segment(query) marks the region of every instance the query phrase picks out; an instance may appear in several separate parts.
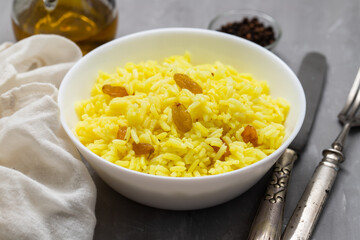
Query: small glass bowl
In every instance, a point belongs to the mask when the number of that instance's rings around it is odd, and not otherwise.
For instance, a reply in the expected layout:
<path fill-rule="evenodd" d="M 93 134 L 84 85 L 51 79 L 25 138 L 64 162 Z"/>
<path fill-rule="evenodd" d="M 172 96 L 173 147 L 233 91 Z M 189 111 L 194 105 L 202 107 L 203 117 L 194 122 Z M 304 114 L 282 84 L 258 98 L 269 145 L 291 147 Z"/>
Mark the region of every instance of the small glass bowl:
<path fill-rule="evenodd" d="M 256 10 L 244 9 L 242 10 L 233 10 L 226 12 L 220 14 L 213 18 L 209 24 L 208 29 L 213 30 L 220 30 L 221 27 L 229 23 L 239 22 L 246 18 L 250 20 L 255 17 L 261 23 L 266 27 L 272 27 L 274 34 L 274 40 L 271 44 L 264 46 L 266 49 L 271 50 L 276 46 L 280 39 L 281 35 L 281 29 L 279 24 L 274 18 L 267 14 L 263 12 Z"/>

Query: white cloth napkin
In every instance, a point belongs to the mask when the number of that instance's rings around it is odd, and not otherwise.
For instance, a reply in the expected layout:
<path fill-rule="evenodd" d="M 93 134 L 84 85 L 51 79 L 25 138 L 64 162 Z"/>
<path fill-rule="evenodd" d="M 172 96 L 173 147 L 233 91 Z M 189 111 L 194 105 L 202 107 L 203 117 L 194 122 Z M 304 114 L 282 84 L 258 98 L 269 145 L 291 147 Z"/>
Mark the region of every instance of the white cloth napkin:
<path fill-rule="evenodd" d="M 81 51 L 74 43 L 65 38 L 53 35 L 37 35 L 23 40 L 14 44 L 5 43 L 0 46 L 0 240 L 6 240 L 77 239 L 75 240 L 92 239 L 96 221 L 94 212 L 96 197 L 96 188 L 90 176 L 77 151 L 71 143 L 60 124 L 57 97 L 58 88 L 63 77 L 70 67 L 81 58 Z"/>

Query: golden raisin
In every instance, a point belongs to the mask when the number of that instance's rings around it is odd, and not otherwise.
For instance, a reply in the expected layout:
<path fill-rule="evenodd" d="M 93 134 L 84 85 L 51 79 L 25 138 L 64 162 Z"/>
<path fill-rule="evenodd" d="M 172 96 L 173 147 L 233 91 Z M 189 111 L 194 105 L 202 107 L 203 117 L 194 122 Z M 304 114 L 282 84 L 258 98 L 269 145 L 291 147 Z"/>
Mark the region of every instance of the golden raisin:
<path fill-rule="evenodd" d="M 223 130 L 222 134 L 223 136 L 227 134 L 231 129 L 232 128 L 228 125 L 224 123 L 223 126 Z"/>
<path fill-rule="evenodd" d="M 187 75 L 186 74 L 176 73 L 173 77 L 176 83 L 180 88 L 184 88 L 187 89 L 193 93 L 196 94 L 202 93 L 203 91 L 200 85 L 193 80 Z"/>
<path fill-rule="evenodd" d="M 224 161 L 225 159 L 225 157 L 227 157 L 231 155 L 231 153 L 229 149 L 229 145 L 221 138 L 222 141 L 226 146 L 227 147 L 225 152 L 220 159 L 220 160 Z M 220 148 L 216 146 L 212 146 L 212 147 L 216 153 L 217 152 L 218 152 Z"/>
<path fill-rule="evenodd" d="M 245 143 L 251 142 L 255 148 L 258 144 L 258 138 L 256 130 L 253 126 L 249 125 L 247 125 L 244 129 L 244 130 L 241 135 Z"/>
<path fill-rule="evenodd" d="M 231 155 L 230 148 L 228 144 L 222 139 L 222 140 L 225 144 L 227 147 L 225 152 L 222 156 L 221 160 L 225 160 L 225 157 L 227 157 Z"/>
<path fill-rule="evenodd" d="M 172 106 L 172 118 L 174 123 L 179 130 L 183 132 L 187 132 L 191 130 L 192 126 L 192 119 L 190 114 L 186 109 L 181 103 L 174 103 Z"/>
<path fill-rule="evenodd" d="M 121 86 L 113 86 L 109 84 L 104 84 L 102 88 L 103 93 L 110 95 L 112 97 L 121 97 L 128 96 L 128 94 L 125 88 Z"/>
<path fill-rule="evenodd" d="M 117 134 L 117 139 L 119 139 L 124 140 L 126 135 L 127 129 L 127 127 L 125 126 L 120 126 L 118 131 Z"/>
<path fill-rule="evenodd" d="M 156 150 L 154 148 L 151 144 L 145 143 L 135 143 L 135 141 L 132 145 L 133 149 L 135 153 L 135 155 L 151 154 L 152 153 Z"/>
<path fill-rule="evenodd" d="M 218 152 L 220 148 L 221 147 L 215 146 L 211 146 L 215 152 Z"/>

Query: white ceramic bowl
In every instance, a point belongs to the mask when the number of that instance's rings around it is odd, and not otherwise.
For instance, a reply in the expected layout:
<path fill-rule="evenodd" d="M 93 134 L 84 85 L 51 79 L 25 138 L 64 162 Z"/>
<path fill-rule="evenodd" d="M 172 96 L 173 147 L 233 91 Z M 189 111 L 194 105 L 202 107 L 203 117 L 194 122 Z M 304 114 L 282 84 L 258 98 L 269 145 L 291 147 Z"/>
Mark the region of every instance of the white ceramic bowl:
<path fill-rule="evenodd" d="M 295 74 L 284 62 L 271 52 L 247 40 L 211 30 L 180 28 L 168 28 L 151 30 L 137 33 L 114 40 L 92 51 L 75 64 L 65 77 L 60 87 L 58 99 L 63 127 L 80 152 L 105 182 L 121 194 L 133 200 L 146 205 L 164 209 L 181 210 L 199 209 L 216 205 L 225 202 L 238 196 L 250 188 L 267 172 L 295 137 L 302 125 L 305 113 L 305 96 L 301 85 Z M 218 175 L 193 178 L 179 178 L 155 176 L 134 171 L 115 165 L 93 153 L 80 143 L 73 131 L 78 120 L 74 107 L 75 102 L 90 97 L 90 90 L 94 83 L 99 69 L 113 73 L 117 67 L 121 66 L 130 61 L 137 62 L 151 59 L 160 61 L 169 56 L 177 54 L 183 55 L 185 51 L 190 51 L 193 64 L 212 63 L 218 60 L 231 65 L 241 72 L 251 73 L 257 79 L 266 79 L 270 87 L 271 95 L 275 97 L 281 96 L 290 102 L 291 108 L 286 121 L 286 139 L 279 149 L 264 159 L 254 164 L 235 171 Z"/>

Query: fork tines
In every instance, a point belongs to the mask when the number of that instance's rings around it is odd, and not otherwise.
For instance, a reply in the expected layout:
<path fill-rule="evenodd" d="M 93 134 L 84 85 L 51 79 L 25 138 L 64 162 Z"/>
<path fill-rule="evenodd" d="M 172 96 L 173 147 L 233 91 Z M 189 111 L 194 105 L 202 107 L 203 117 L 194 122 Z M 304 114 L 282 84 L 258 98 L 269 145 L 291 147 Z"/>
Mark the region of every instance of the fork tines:
<path fill-rule="evenodd" d="M 338 117 L 340 121 L 344 124 L 346 123 L 344 122 L 353 122 L 355 125 L 360 123 L 360 119 L 355 117 L 360 105 L 360 92 L 359 94 L 360 88 L 360 70 L 359 68 L 356 78 L 350 91 L 345 105 L 341 112 L 339 113 Z"/>

